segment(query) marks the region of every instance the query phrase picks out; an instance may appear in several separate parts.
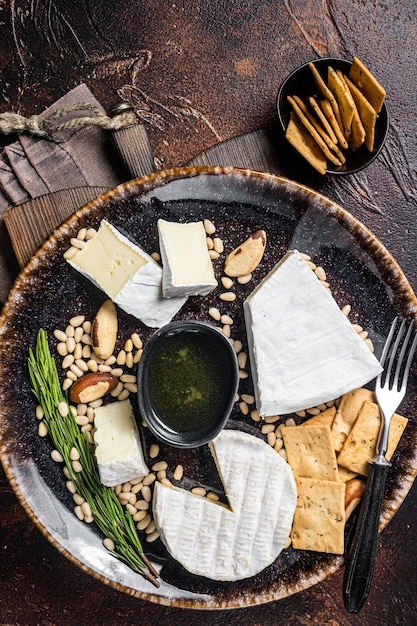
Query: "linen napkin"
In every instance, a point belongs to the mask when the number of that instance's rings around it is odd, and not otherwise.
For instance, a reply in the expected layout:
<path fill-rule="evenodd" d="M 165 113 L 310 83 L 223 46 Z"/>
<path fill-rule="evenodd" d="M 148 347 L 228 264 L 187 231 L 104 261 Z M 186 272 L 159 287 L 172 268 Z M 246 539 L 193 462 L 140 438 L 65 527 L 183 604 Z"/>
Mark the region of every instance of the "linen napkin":
<path fill-rule="evenodd" d="M 125 178 L 120 164 L 108 148 L 108 132 L 97 125 L 90 125 L 77 129 L 61 131 L 53 136 L 52 140 L 21 133 L 15 141 L 0 151 L 0 303 L 4 303 L 14 280 L 19 272 L 19 268 L 13 252 L 12 245 L 2 215 L 9 208 L 48 193 L 80 186 L 96 186 L 110 189 L 122 182 Z M 101 106 L 85 84 L 81 84 L 61 98 L 39 115 L 39 119 L 45 118 L 55 111 L 80 102 L 92 104 L 104 112 Z"/>

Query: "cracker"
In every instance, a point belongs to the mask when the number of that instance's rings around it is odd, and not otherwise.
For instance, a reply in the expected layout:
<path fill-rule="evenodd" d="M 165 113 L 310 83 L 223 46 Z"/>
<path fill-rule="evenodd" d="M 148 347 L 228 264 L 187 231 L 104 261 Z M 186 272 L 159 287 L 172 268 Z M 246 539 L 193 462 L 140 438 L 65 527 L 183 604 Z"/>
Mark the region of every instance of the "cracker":
<path fill-rule="evenodd" d="M 352 121 L 355 105 L 351 95 L 334 69 L 330 65 L 328 68 L 328 85 L 334 95 L 339 107 L 342 123 L 343 131 L 345 138 L 349 143 L 352 127 Z"/>
<path fill-rule="evenodd" d="M 297 116 L 301 122 L 312 136 L 328 160 L 329 160 L 334 164 L 338 166 L 342 165 L 341 161 L 336 157 L 328 147 L 326 143 L 314 127 L 310 122 L 307 117 L 302 110 L 293 97 L 288 96 L 288 101 L 293 109 L 294 112 Z"/>
<path fill-rule="evenodd" d="M 378 116 L 375 110 L 363 94 L 352 81 L 350 81 L 348 77 L 344 77 L 349 88 L 355 103 L 362 123 L 365 131 L 365 145 L 371 153 L 374 147 L 376 121 Z"/>
<path fill-rule="evenodd" d="M 335 133 L 337 137 L 338 142 L 342 148 L 346 149 L 348 148 L 348 144 L 344 136 L 340 125 L 335 115 L 334 110 L 329 100 L 325 99 L 320 99 L 319 104 L 324 114 L 328 120 Z"/>
<path fill-rule="evenodd" d="M 336 554 L 344 554 L 345 496 L 345 483 L 301 477 L 296 477 L 297 493 L 297 501 L 291 535 L 292 545 L 294 549 L 310 550 Z"/>
<path fill-rule="evenodd" d="M 285 137 L 289 142 L 310 164 L 318 172 L 323 175 L 326 173 L 327 160 L 321 149 L 311 135 L 297 118 L 295 114 L 291 112 L 289 123 L 287 127 Z"/>
<path fill-rule="evenodd" d="M 352 101 L 354 105 L 351 127 L 351 134 L 349 138 L 349 148 L 354 152 L 365 143 L 366 133 L 363 125 L 355 102 L 352 96 Z M 345 87 L 349 92 L 352 95 L 345 76 L 343 74 L 340 70 L 337 70 L 337 74 L 340 79 L 343 83 Z"/>
<path fill-rule="evenodd" d="M 306 425 L 302 427 L 281 427 L 288 462 L 292 469 L 295 476 L 300 476 L 333 481 L 338 481 L 338 470 L 336 456 L 331 435 L 331 431 L 329 425 Z"/>
<path fill-rule="evenodd" d="M 340 128 L 342 128 L 342 122 L 339 107 L 332 91 L 327 85 L 315 66 L 311 61 L 309 65 L 311 71 L 317 88 L 322 97 L 330 102 L 332 108 L 337 121 Z M 346 146 L 341 146 L 347 148 L 347 144 Z"/>
<path fill-rule="evenodd" d="M 340 465 L 338 465 L 338 471 L 339 481 L 342 482 L 346 483 L 353 479 L 358 475 L 357 472 L 354 472 Z"/>
<path fill-rule="evenodd" d="M 308 99 L 309 104 L 322 124 L 327 133 L 332 141 L 337 144 L 338 140 L 334 131 L 332 127 L 321 109 L 317 101 L 317 98 L 311 95 Z"/>
<path fill-rule="evenodd" d="M 349 78 L 358 88 L 361 91 L 377 113 L 379 113 L 383 105 L 385 99 L 386 93 L 385 89 L 381 86 L 375 77 L 356 56 L 354 57 L 349 72 Z"/>
<path fill-rule="evenodd" d="M 373 392 L 364 388 L 360 388 L 345 394 L 341 399 L 332 426 L 332 435 L 336 452 L 340 451 L 350 432 L 362 406 L 366 400 L 375 400 L 375 396 Z"/>
<path fill-rule="evenodd" d="M 367 400 L 363 404 L 358 416 L 338 456 L 338 463 L 342 466 L 352 471 L 367 477 L 369 471 L 369 462 L 376 456 L 376 448 L 380 430 L 381 422 L 380 410 L 378 404 Z M 396 448 L 408 421 L 407 419 L 395 413 L 391 420 L 386 458 L 390 460 Z"/>

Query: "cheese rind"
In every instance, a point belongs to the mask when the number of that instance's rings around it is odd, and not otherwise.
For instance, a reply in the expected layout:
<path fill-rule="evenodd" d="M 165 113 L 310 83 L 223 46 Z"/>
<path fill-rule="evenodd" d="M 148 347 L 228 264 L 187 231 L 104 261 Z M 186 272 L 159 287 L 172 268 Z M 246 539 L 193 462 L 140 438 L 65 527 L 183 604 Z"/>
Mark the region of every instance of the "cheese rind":
<path fill-rule="evenodd" d="M 168 300 L 162 296 L 162 269 L 153 258 L 126 237 L 107 221 L 103 220 L 97 233 L 73 258 L 68 261 L 73 267 L 89 279 L 118 305 L 124 310 L 152 328 L 158 328 L 170 322 L 186 301 L 185 297 Z"/>
<path fill-rule="evenodd" d="M 159 219 L 158 225 L 163 272 L 162 288 L 164 297 L 168 298 L 195 295 L 206 295 L 218 285 L 215 278 L 211 260 L 208 252 L 206 240 L 206 233 L 202 222 L 177 223 Z"/>
<path fill-rule="evenodd" d="M 243 303 L 257 408 L 262 416 L 286 414 L 312 407 L 339 397 L 345 393 L 362 386 L 378 375 L 381 370 L 380 364 L 340 310 L 335 300 L 321 284 L 298 251 L 288 252 Z"/>
<path fill-rule="evenodd" d="M 214 455 L 230 504 L 230 508 L 186 491 L 156 483 L 153 500 L 153 516 L 162 540 L 171 556 L 192 573 L 212 579 L 228 581 L 240 580 L 255 575 L 273 562 L 282 550 L 289 536 L 296 504 L 296 490 L 294 477 L 287 462 L 261 439 L 240 431 L 224 430 L 211 443 Z"/>
<path fill-rule="evenodd" d="M 103 485 L 110 487 L 147 475 L 149 471 L 145 463 L 139 433 L 129 400 L 115 402 L 95 409 L 95 427 L 94 440 L 96 445 L 95 452 L 100 478 Z"/>

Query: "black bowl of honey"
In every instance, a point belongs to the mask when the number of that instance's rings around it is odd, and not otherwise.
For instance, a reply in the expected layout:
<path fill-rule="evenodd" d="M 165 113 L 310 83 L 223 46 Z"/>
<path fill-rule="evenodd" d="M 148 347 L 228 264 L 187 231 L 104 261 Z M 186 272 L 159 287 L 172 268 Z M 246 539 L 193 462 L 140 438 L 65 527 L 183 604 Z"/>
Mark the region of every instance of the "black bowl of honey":
<path fill-rule="evenodd" d="M 201 446 L 209 442 L 223 429 L 233 408 L 239 383 L 239 371 L 235 352 L 229 340 L 217 327 L 204 322 L 188 320 L 170 323 L 156 331 L 146 343 L 138 369 L 138 398 L 140 413 L 152 433 L 162 442 L 181 448 L 188 448 Z"/>

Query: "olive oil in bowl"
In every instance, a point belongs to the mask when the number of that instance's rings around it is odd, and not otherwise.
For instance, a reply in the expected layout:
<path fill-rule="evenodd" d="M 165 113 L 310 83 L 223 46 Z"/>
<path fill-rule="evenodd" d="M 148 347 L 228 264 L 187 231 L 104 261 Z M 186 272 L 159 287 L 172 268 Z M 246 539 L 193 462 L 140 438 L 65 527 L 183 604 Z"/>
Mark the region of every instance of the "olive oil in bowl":
<path fill-rule="evenodd" d="M 215 437 L 223 427 L 232 409 L 238 385 L 238 368 L 235 352 L 226 337 L 215 327 L 202 322 L 192 321 L 172 322 L 157 331 L 146 344 L 139 367 L 138 376 L 138 393 L 140 410 L 151 431 L 162 441 L 178 447 L 193 447 L 202 445 Z"/>

